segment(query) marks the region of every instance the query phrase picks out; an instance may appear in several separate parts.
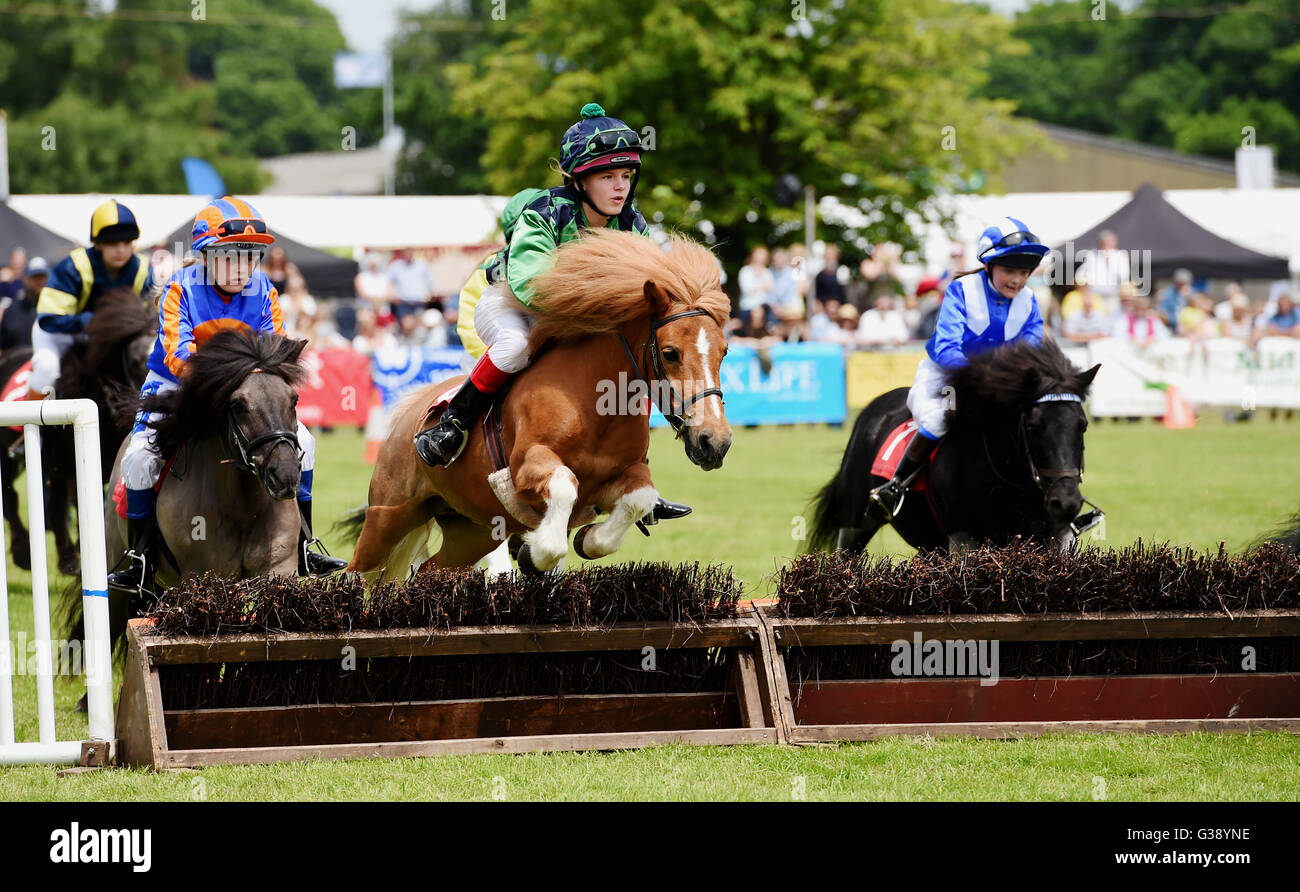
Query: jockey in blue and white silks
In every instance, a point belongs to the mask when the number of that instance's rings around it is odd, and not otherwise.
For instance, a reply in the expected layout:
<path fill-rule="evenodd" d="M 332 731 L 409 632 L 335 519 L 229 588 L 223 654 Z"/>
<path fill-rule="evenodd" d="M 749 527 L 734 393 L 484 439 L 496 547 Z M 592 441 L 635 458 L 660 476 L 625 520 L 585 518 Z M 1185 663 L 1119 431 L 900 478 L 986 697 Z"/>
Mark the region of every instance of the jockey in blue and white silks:
<path fill-rule="evenodd" d="M 959 274 L 945 290 L 934 333 L 926 345 L 926 356 L 921 360 L 906 402 L 918 429 L 892 478 L 871 492 L 872 504 L 891 520 L 901 508 L 905 489 L 922 467 L 937 441 L 947 432 L 947 413 L 950 402 L 944 392 L 948 370 L 964 366 L 971 355 L 1024 340 L 1036 345 L 1042 343 L 1044 323 L 1034 294 L 1025 282 L 1048 251 L 1018 218 L 1005 217 L 982 231 L 977 251 L 984 268 Z"/>

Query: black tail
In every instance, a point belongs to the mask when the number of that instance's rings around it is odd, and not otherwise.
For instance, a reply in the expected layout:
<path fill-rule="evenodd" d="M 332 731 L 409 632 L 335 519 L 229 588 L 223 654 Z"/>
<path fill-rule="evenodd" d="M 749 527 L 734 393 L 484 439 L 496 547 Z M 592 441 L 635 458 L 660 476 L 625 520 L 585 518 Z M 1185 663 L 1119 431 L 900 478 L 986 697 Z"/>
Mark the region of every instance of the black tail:
<path fill-rule="evenodd" d="M 840 528 L 855 528 L 859 530 L 856 547 L 864 547 L 876 528 L 864 522 L 869 490 L 873 484 L 870 471 L 877 450 L 890 430 L 908 417 L 905 387 L 880 395 L 859 413 L 843 455 L 840 467 L 832 478 L 819 492 L 814 502 L 812 524 L 808 542 L 808 551 L 833 551 L 838 546 Z"/>
<path fill-rule="evenodd" d="M 1286 526 L 1270 536 L 1264 541 L 1278 543 L 1293 551 L 1300 552 L 1300 511 L 1286 522 Z"/>
<path fill-rule="evenodd" d="M 350 511 L 332 527 L 332 532 L 355 545 L 359 538 L 365 519 L 368 506 L 363 505 Z"/>
<path fill-rule="evenodd" d="M 874 452 L 869 430 L 873 426 L 870 406 L 858 415 L 843 455 L 840 467 L 831 479 L 819 492 L 814 502 L 813 522 L 808 541 L 808 552 L 833 551 L 837 545 L 840 527 L 855 526 L 854 511 L 860 514 L 865 505 L 863 494 L 857 491 L 867 484 L 870 465 Z"/>
<path fill-rule="evenodd" d="M 807 552 L 832 551 L 836 545 L 844 507 L 841 480 L 843 471 L 837 471 L 830 481 L 820 490 L 815 500 L 812 524 L 808 539 Z"/>

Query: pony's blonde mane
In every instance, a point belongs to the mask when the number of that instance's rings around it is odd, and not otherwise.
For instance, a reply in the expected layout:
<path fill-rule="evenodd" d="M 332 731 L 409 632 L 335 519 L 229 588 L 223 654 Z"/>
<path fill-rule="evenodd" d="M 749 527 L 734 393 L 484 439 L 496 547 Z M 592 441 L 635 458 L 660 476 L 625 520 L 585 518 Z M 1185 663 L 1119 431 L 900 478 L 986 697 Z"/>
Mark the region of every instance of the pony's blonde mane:
<path fill-rule="evenodd" d="M 671 237 L 665 251 L 643 235 L 600 228 L 584 233 L 581 237 L 559 247 L 553 266 L 534 280 L 533 306 L 539 316 L 529 340 L 535 349 L 550 341 L 570 339 L 613 330 L 620 324 L 649 316 L 653 308 L 646 297 L 646 282 L 652 282 L 669 303 L 656 309 L 663 315 L 693 308 L 703 309 L 721 327 L 730 315 L 730 300 L 721 289 L 719 261 L 708 249 L 680 235 Z"/>

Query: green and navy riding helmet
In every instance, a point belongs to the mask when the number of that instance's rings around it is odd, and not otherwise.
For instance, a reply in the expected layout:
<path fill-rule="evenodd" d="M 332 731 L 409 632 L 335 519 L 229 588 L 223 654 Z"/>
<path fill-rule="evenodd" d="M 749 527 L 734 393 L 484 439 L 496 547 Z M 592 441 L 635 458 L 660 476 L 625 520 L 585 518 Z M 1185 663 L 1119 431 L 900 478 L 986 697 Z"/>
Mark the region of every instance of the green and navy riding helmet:
<path fill-rule="evenodd" d="M 598 103 L 587 103 L 581 110 L 581 119 L 565 132 L 561 145 L 560 166 L 584 202 L 599 212 L 588 198 L 579 181 L 582 175 L 602 170 L 627 167 L 634 171 L 628 198 L 629 207 L 634 197 L 640 171 L 642 146 L 639 134 L 621 120 L 609 116 Z"/>

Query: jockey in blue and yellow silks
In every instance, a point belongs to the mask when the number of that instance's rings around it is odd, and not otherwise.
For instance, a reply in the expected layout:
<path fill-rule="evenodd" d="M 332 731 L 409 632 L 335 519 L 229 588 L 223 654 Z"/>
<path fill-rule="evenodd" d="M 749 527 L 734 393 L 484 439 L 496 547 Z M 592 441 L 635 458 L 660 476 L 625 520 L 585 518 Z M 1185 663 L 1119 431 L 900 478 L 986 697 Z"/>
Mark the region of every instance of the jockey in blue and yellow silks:
<path fill-rule="evenodd" d="M 60 373 L 62 356 L 90 321 L 100 293 L 124 286 L 145 297 L 151 296 L 153 286 L 149 261 L 144 255 L 132 253 L 140 232 L 136 218 L 126 206 L 116 201 L 107 201 L 92 213 L 90 231 L 91 247 L 75 249 L 55 266 L 37 301 L 37 317 L 32 329 L 33 356 L 28 398 L 39 400 L 52 393 Z"/>
<path fill-rule="evenodd" d="M 967 364 L 968 357 L 992 348 L 1024 341 L 1037 345 L 1042 343 L 1044 326 L 1035 295 L 1024 283 L 1049 249 L 1018 219 L 1007 217 L 982 231 L 978 246 L 983 268 L 959 274 L 945 290 L 934 332 L 927 344 L 906 403 L 918 428 L 892 478 L 870 492 L 871 506 L 885 521 L 895 518 L 902 506 L 904 494 L 940 438 L 947 432 L 948 400 L 944 393 L 947 371 Z"/>
<path fill-rule="evenodd" d="M 141 390 L 141 399 L 176 388 L 191 356 L 218 331 L 230 329 L 281 335 L 285 333 L 277 291 L 264 273 L 257 268 L 268 246 L 275 241 L 255 207 L 237 198 L 227 197 L 213 201 L 197 214 L 192 231 L 192 249 L 202 262 L 185 265 L 169 279 L 160 303 L 158 336 L 148 361 L 148 375 Z M 166 458 L 156 451 L 154 429 L 148 425 L 159 416 L 139 412 L 121 463 L 126 492 L 128 552 L 122 557 L 126 568 L 109 575 L 110 586 L 138 590 L 150 580 L 155 566 L 156 543 L 154 526 L 155 490 Z M 308 550 L 306 532 L 311 527 L 311 494 L 314 472 L 314 438 L 300 421 L 297 427 L 298 443 L 303 455 L 298 503 L 305 524 L 299 545 L 300 573 L 322 574 L 343 568 L 347 562 Z"/>

